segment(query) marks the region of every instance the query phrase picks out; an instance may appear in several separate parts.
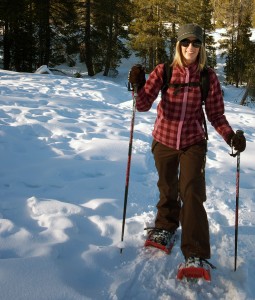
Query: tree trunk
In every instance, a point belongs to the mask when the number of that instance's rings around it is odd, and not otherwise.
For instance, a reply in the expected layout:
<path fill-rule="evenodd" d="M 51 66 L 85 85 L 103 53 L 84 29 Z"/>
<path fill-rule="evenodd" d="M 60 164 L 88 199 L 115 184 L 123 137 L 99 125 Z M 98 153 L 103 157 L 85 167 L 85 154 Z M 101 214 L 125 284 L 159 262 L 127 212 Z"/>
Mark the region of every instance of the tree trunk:
<path fill-rule="evenodd" d="M 113 39 L 113 15 L 111 15 L 111 24 L 109 24 L 109 31 L 108 42 L 106 54 L 105 65 L 103 76 L 108 76 L 108 74 L 110 69 L 112 57 L 112 53 Z"/>
<path fill-rule="evenodd" d="M 9 70 L 10 68 L 10 62 L 11 58 L 10 51 L 11 48 L 9 34 L 9 24 L 6 20 L 5 22 L 4 28 L 3 41 L 3 49 L 4 53 L 3 58 L 4 56 L 3 66 L 4 70 Z"/>
<path fill-rule="evenodd" d="M 39 11 L 39 66 L 42 65 L 47 65 L 49 64 L 50 56 L 50 43 L 51 45 L 50 38 L 51 40 L 50 33 L 49 19 L 50 13 L 50 0 L 40 0 L 38 9 Z"/>
<path fill-rule="evenodd" d="M 85 63 L 87 67 L 89 77 L 90 76 L 96 75 L 95 74 L 93 66 L 92 52 L 91 47 L 91 2 L 90 0 L 86 0 L 86 6 L 85 25 L 85 40 L 84 38 L 85 44 Z"/>
<path fill-rule="evenodd" d="M 246 100 L 249 93 L 249 89 L 250 85 L 248 81 L 245 92 L 240 102 L 240 105 L 245 105 L 246 104 Z"/>

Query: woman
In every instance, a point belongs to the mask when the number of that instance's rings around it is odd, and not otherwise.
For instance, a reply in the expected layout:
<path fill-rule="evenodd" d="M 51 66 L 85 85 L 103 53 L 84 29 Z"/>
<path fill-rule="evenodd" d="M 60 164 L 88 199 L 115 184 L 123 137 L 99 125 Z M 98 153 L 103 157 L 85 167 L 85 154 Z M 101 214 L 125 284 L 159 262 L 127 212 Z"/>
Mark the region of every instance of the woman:
<path fill-rule="evenodd" d="M 152 151 L 159 177 L 158 186 L 160 194 L 155 222 L 155 228 L 149 232 L 149 239 L 158 243 L 167 244 L 178 227 L 180 221 L 182 228 L 181 249 L 185 258 L 186 266 L 202 267 L 205 260 L 210 258 L 210 252 L 209 229 L 206 211 L 203 204 L 206 200 L 205 165 L 207 146 L 206 135 L 203 126 L 203 115 L 201 103 L 201 93 L 200 86 L 187 84 L 200 81 L 200 71 L 204 68 L 206 61 L 206 55 L 203 43 L 203 35 L 202 28 L 196 24 L 185 24 L 179 28 L 175 56 L 171 65 L 172 69 L 171 85 L 163 95 L 157 109 L 157 116 L 154 127 L 153 134 Z M 245 137 L 234 133 L 224 114 L 224 106 L 220 83 L 214 71 L 208 67 L 210 82 L 209 92 L 205 104 L 206 115 L 211 124 L 229 145 L 233 146 L 235 150 L 240 152 L 245 150 L 246 144 Z M 141 65 L 136 65 L 131 68 L 129 75 L 129 82 L 138 88 L 136 103 L 137 110 L 141 112 L 148 111 L 157 97 L 163 85 L 164 64 L 159 64 L 152 72 L 146 82 L 144 70 Z M 172 85 L 179 84 L 178 90 Z"/>

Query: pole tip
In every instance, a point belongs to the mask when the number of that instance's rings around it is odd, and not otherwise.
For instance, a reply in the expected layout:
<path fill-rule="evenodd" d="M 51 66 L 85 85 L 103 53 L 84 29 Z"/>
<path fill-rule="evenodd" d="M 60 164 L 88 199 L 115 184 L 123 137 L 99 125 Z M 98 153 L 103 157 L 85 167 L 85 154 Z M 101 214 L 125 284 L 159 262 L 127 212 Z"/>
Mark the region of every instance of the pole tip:
<path fill-rule="evenodd" d="M 125 247 L 125 243 L 122 241 L 118 243 L 117 246 L 120 250 L 120 253 L 122 253 L 122 252 Z"/>

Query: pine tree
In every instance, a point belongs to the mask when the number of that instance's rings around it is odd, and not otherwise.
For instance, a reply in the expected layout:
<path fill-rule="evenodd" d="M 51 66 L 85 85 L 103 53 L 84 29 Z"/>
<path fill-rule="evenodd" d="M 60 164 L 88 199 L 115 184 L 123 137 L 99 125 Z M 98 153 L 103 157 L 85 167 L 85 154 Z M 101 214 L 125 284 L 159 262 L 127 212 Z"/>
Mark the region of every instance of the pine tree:
<path fill-rule="evenodd" d="M 79 29 L 77 23 L 77 17 L 76 6 L 77 0 L 61 1 L 63 0 L 55 0 L 50 2 L 50 9 L 49 13 L 50 21 L 50 30 L 49 34 L 50 42 L 49 46 L 50 48 L 50 55 L 49 64 L 53 65 L 62 63 L 67 61 L 71 66 L 75 62 L 71 59 L 70 54 L 78 51 L 78 43 Z"/>
<path fill-rule="evenodd" d="M 72 40 L 68 38 L 68 33 L 66 24 L 73 24 L 71 19 L 74 19 L 73 6 L 73 0 L 66 2 L 58 0 L 53 1 L 45 0 L 14 0 L 12 1 L 2 0 L 0 4 L 0 16 L 3 21 L 4 27 L 3 43 L 4 51 L 4 68 L 19 71 L 33 72 L 40 64 L 47 64 L 58 62 L 63 62 L 65 58 L 66 48 L 67 42 Z"/>
<path fill-rule="evenodd" d="M 176 29 L 174 23 L 170 24 L 171 17 L 176 10 L 176 8 L 171 1 L 156 0 L 152 1 L 148 0 L 137 0 L 134 4 L 134 9 L 136 13 L 133 21 L 130 26 L 131 38 L 131 46 L 143 60 L 142 62 L 148 71 L 151 71 L 158 63 L 166 61 L 169 57 L 166 52 L 167 46 L 175 44 L 175 36 L 171 35 L 171 31 Z"/>
<path fill-rule="evenodd" d="M 32 13 L 32 0 L 10 1 L 2 0 L 0 4 L 0 16 L 3 21 L 3 31 L 4 29 L 3 38 L 4 62 L 4 69 L 12 69 L 18 71 L 32 71 L 34 45 L 35 41 L 34 36 L 34 29 L 32 25 L 33 20 Z"/>
<path fill-rule="evenodd" d="M 232 84 L 234 83 L 237 87 L 244 82 L 247 81 L 248 75 L 248 71 L 252 55 L 251 50 L 252 44 L 250 40 L 251 34 L 251 29 L 252 23 L 251 19 L 252 15 L 250 10 L 252 3 L 250 0 L 242 1 L 232 0 L 231 3 L 228 3 L 229 6 L 226 13 L 227 17 L 225 21 L 227 29 L 225 34 L 222 34 L 223 38 L 221 42 L 220 48 L 224 50 L 223 54 L 226 58 L 226 64 L 225 68 L 226 80 L 228 83 Z"/>
<path fill-rule="evenodd" d="M 111 76 L 115 76 L 117 71 L 116 70 L 120 63 L 122 58 L 128 58 L 130 54 L 123 40 L 127 40 L 128 36 L 127 26 L 131 20 L 130 11 L 130 0 L 104 0 L 102 5 L 102 1 L 98 1 L 96 8 L 95 21 L 95 25 L 97 30 L 101 37 L 101 48 L 103 45 L 103 54 L 102 61 L 103 75 L 108 76 L 111 69 L 112 71 Z"/>
<path fill-rule="evenodd" d="M 120 63 L 121 59 L 129 57 L 129 52 L 126 46 L 125 40 L 128 39 L 128 33 L 127 26 L 131 20 L 131 5 L 130 0 L 85 0 L 85 4 L 79 9 L 81 10 L 85 20 L 80 19 L 78 20 L 83 36 L 80 43 L 81 47 L 81 55 L 87 67 L 89 76 L 92 76 L 96 73 L 103 71 L 103 75 L 107 76 L 111 72 L 116 74 L 117 70 L 116 69 Z M 84 0 L 79 0 L 80 3 L 84 3 Z"/>

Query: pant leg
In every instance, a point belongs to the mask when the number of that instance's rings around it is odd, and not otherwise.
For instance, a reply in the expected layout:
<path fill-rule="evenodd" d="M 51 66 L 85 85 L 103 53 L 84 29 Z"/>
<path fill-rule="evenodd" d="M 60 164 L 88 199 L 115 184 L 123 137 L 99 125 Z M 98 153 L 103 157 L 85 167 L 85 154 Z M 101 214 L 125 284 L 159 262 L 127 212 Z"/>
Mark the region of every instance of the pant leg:
<path fill-rule="evenodd" d="M 153 140 L 152 146 L 152 150 L 154 157 L 155 163 L 158 173 L 159 178 L 158 181 L 159 197 L 159 201 L 157 205 L 157 214 L 155 222 L 155 226 L 169 231 L 175 231 L 179 226 L 180 202 L 178 198 L 178 180 L 179 158 L 179 153 L 177 150 L 171 149 Z"/>
<path fill-rule="evenodd" d="M 206 152 L 206 141 L 202 141 L 201 143 L 190 147 L 184 151 L 180 158 L 180 194 L 183 204 L 180 216 L 180 219 L 182 227 L 182 233 L 181 248 L 184 255 L 186 257 L 194 256 L 204 258 L 210 258 L 209 226 L 206 212 L 203 204 L 206 200 L 205 168 Z"/>

